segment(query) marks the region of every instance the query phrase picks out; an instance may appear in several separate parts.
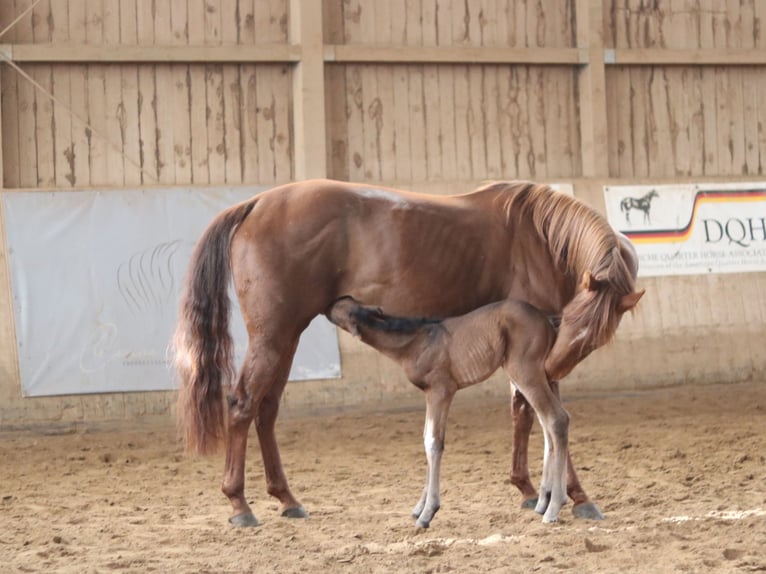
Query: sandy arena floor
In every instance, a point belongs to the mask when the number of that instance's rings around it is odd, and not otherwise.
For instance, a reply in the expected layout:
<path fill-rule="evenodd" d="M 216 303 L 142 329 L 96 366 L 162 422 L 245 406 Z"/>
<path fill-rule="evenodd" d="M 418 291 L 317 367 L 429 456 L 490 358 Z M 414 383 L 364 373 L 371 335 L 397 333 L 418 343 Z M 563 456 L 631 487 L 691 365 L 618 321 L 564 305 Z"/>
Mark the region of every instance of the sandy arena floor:
<path fill-rule="evenodd" d="M 570 399 L 566 405 L 572 416 L 571 449 L 584 486 L 608 517 L 600 523 L 575 520 L 566 506 L 557 525 L 543 525 L 538 515 L 518 508 L 519 496 L 507 480 L 510 461 L 510 418 L 506 403 L 481 407 L 461 402 L 459 393 L 450 417 L 442 481 L 442 508 L 428 531 L 417 532 L 408 513 L 421 491 L 426 466 L 420 439 L 423 411 L 281 419 L 278 429 L 285 465 L 293 490 L 312 515 L 307 521 L 278 518 L 275 503 L 264 494 L 260 457 L 253 434 L 248 459 L 248 495 L 262 525 L 255 529 L 233 529 L 226 524 L 230 506 L 219 490 L 223 457 L 186 459 L 170 425 L 145 428 L 136 425 L 55 435 L 9 432 L 0 435 L 0 572 L 354 572 L 751 572 L 766 571 L 766 384 L 751 383 L 657 391 L 644 394 Z M 535 482 L 539 477 L 541 436 L 536 426 L 531 452 Z"/>

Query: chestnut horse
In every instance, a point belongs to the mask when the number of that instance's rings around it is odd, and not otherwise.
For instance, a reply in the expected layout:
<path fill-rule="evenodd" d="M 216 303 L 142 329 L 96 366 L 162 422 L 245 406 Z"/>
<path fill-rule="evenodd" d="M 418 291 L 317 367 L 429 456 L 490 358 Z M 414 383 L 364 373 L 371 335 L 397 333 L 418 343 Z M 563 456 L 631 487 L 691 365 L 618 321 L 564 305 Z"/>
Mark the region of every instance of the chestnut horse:
<path fill-rule="evenodd" d="M 637 255 L 627 239 L 616 233 L 602 216 L 576 199 L 531 182 L 497 182 L 470 193 L 454 196 L 434 196 L 326 180 L 311 180 L 279 186 L 221 212 L 206 229 L 193 252 L 184 286 L 174 342 L 179 385 L 178 420 L 189 452 L 210 453 L 225 440 L 226 458 L 222 489 L 234 508 L 230 523 L 243 527 L 257 524 L 245 498 L 244 477 L 248 430 L 255 420 L 269 494 L 279 499 L 283 516 L 306 517 L 305 510 L 288 488 L 274 432 L 278 409 L 300 334 L 315 316 L 324 312 L 341 296 L 348 295 L 399 316 L 458 316 L 489 303 L 511 298 L 525 301 L 549 315 L 561 315 L 559 332 L 544 365 L 549 380 L 559 380 L 587 355 L 612 337 L 624 312 L 634 307 L 643 292 L 636 292 Z M 514 393 L 514 454 L 512 480 L 527 500 L 537 497 L 525 464 L 532 413 L 522 394 Z M 237 380 L 234 383 L 233 342 L 229 332 L 229 283 L 232 276 L 250 341 Z M 572 471 L 568 474 L 568 492 L 578 509 L 592 507 Z"/>
<path fill-rule="evenodd" d="M 363 306 L 350 297 L 342 297 L 328 310 L 327 315 L 332 322 L 399 363 L 412 383 L 425 392 L 426 417 L 423 437 L 428 466 L 424 490 L 412 513 L 417 520 L 417 527 L 427 528 L 440 506 L 439 480 L 441 459 L 444 451 L 447 416 L 453 397 L 458 390 L 485 381 L 497 368 L 502 366 L 519 392 L 527 399 L 538 415 L 545 435 L 545 450 L 540 495 L 535 510 L 544 516 L 544 522 L 555 522 L 567 496 L 565 485 L 569 418 L 559 399 L 552 391 L 543 365 L 555 338 L 554 328 L 549 319 L 533 306 L 520 301 L 508 299 L 481 307 L 464 315 L 441 320 L 394 317 L 385 314 L 378 308 Z"/>

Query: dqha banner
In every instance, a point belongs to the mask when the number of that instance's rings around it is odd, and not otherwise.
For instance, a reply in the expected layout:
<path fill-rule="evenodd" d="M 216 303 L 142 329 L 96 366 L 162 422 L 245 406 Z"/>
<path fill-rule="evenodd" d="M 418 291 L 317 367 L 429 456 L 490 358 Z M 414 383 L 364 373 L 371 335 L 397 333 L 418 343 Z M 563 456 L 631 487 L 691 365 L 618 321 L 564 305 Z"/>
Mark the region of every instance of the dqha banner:
<path fill-rule="evenodd" d="M 609 186 L 604 188 L 607 215 L 611 225 L 631 239 L 639 254 L 639 276 L 657 276 L 766 271 L 766 183 L 736 183 L 736 184 Z"/>

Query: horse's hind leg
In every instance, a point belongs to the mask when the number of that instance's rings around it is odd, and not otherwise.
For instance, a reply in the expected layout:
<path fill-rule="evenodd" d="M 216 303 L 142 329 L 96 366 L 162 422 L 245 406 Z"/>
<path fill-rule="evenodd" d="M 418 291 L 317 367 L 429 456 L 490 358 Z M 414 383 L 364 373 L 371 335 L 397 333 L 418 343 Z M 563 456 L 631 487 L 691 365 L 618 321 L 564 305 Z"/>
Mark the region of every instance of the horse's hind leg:
<path fill-rule="evenodd" d="M 225 469 L 222 490 L 232 504 L 233 514 L 229 521 L 236 526 L 256 526 L 258 522 L 248 505 L 244 494 L 245 478 L 245 462 L 249 427 L 258 414 L 258 432 L 265 465 L 267 483 L 279 485 L 273 490 L 283 495 L 280 499 L 284 505 L 286 501 L 300 507 L 289 492 L 273 433 L 277 412 L 273 401 L 278 401 L 287 378 L 296 344 L 287 345 L 279 349 L 273 346 L 261 344 L 261 339 L 251 339 L 235 389 L 229 398 L 229 420 Z"/>
<path fill-rule="evenodd" d="M 604 517 L 597 505 L 591 501 L 579 482 L 571 457 L 571 452 L 567 451 L 567 494 L 573 501 L 573 513 L 576 517 L 597 520 L 602 520 Z M 557 398 L 560 397 L 559 386 L 559 382 L 551 382 L 551 387 Z"/>
<path fill-rule="evenodd" d="M 260 405 L 256 427 L 259 439 L 262 457 L 264 464 L 268 494 L 278 499 L 282 505 L 280 509 L 282 516 L 293 518 L 304 518 L 308 516 L 302 505 L 298 502 L 290 491 L 281 460 L 275 433 L 275 425 L 278 413 L 280 399 L 289 373 L 289 369 L 280 380 L 279 384 L 275 384 L 264 398 Z"/>
<path fill-rule="evenodd" d="M 513 435 L 512 465 L 510 479 L 512 484 L 518 488 L 522 496 L 521 507 L 532 509 L 536 506 L 538 494 L 530 479 L 528 464 L 528 449 L 530 434 L 534 419 L 534 412 L 526 399 L 512 384 L 512 400 L 511 407 L 512 413 Z"/>

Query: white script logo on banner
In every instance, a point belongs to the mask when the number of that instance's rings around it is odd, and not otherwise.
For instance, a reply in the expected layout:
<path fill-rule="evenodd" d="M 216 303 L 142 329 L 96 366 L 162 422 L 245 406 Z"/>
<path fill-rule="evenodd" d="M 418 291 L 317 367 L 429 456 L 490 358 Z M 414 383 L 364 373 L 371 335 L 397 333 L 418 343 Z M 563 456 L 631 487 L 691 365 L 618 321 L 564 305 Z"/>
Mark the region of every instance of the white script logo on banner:
<path fill-rule="evenodd" d="M 639 253 L 639 276 L 655 276 L 766 271 L 766 183 L 739 183 L 735 184 L 704 184 L 637 186 L 608 186 L 604 188 L 607 217 L 612 226 L 630 238 Z"/>

